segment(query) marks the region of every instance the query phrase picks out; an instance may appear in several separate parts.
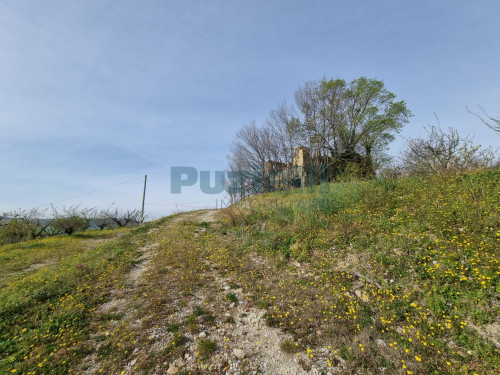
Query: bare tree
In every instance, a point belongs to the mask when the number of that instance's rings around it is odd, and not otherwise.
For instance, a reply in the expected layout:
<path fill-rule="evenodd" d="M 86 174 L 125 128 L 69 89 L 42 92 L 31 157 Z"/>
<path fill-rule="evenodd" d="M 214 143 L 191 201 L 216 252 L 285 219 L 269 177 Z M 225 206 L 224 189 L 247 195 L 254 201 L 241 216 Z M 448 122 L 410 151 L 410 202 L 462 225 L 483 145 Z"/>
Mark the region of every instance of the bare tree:
<path fill-rule="evenodd" d="M 230 168 L 233 173 L 239 173 L 241 178 L 245 179 L 245 184 L 250 184 L 239 188 L 251 189 L 253 194 L 265 191 L 265 172 L 266 162 L 273 159 L 276 154 L 273 139 L 273 132 L 269 125 L 262 127 L 258 127 L 253 119 L 253 121 L 243 126 L 237 133 L 231 149 L 231 153 L 229 157 Z M 233 170 L 238 167 L 239 171 Z"/>
<path fill-rule="evenodd" d="M 500 117 L 495 118 L 489 115 L 482 107 L 478 105 L 486 119 L 479 115 L 473 112 L 467 107 L 466 108 L 469 113 L 475 116 L 482 122 L 491 129 L 494 130 L 500 137 Z"/>
<path fill-rule="evenodd" d="M 19 211 L 18 217 L 26 224 L 29 229 L 31 234 L 30 234 L 33 239 L 46 236 L 48 233 L 47 231 L 50 226 L 50 220 L 46 218 L 46 210 L 40 210 L 36 209 L 25 210 Z"/>
<path fill-rule="evenodd" d="M 92 220 L 95 216 L 95 209 L 80 209 L 78 205 L 74 205 L 76 206 L 64 207 L 61 212 L 54 208 L 53 217 L 51 223 L 51 227 L 55 229 L 56 233 L 63 233 L 69 235 L 71 235 L 77 232 L 84 231 L 90 228 Z"/>
<path fill-rule="evenodd" d="M 424 175 L 437 174 L 453 172 L 462 172 L 478 168 L 491 166 L 494 162 L 495 158 L 495 153 L 489 148 L 482 148 L 478 145 L 474 145 L 471 137 L 461 137 L 456 130 L 450 127 L 447 132 L 442 130 L 438 120 L 438 125 L 424 128 L 427 133 L 427 138 L 417 138 L 408 140 L 402 157 L 404 170 L 409 174 Z"/>
<path fill-rule="evenodd" d="M 234 153 L 228 157 L 229 161 L 228 170 L 228 178 L 226 184 L 226 190 L 229 195 L 231 202 L 235 202 L 256 193 L 260 185 L 256 187 L 254 181 L 256 176 L 259 181 L 261 175 L 259 170 L 255 173 L 249 168 L 247 162 L 240 157 L 240 155 Z"/>
<path fill-rule="evenodd" d="M 101 212 L 101 216 L 106 218 L 114 225 L 118 227 L 136 226 L 136 225 L 140 224 L 140 218 L 141 212 L 138 210 L 124 210 L 117 208 L 113 209 L 109 209 Z"/>
<path fill-rule="evenodd" d="M 109 228 L 113 227 L 113 223 L 110 218 L 106 215 L 105 211 L 100 211 L 93 220 L 93 224 L 94 224 L 101 230 L 106 229 L 104 228 Z"/>
<path fill-rule="evenodd" d="M 302 139 L 299 132 L 299 125 L 296 113 L 292 106 L 287 106 L 286 102 L 281 102 L 276 109 L 271 110 L 266 122 L 266 126 L 269 130 L 271 135 L 271 146 L 272 160 L 278 162 L 285 163 L 289 163 L 295 153 L 296 148 L 301 145 Z"/>

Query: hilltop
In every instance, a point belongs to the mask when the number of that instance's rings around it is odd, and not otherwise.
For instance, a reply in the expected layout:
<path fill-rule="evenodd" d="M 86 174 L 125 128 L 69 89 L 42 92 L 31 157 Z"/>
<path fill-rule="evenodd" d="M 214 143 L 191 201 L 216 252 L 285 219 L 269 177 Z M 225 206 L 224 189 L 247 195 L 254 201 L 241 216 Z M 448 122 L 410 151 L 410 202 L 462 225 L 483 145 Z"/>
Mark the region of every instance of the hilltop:
<path fill-rule="evenodd" d="M 500 171 L 485 171 L 457 176 L 352 181 L 258 195 L 220 211 L 207 210 L 176 214 L 132 229 L 89 231 L 70 236 L 44 239 L 0 247 L 0 265 L 4 271 L 0 278 L 0 372 L 30 374 L 67 373 L 90 374 L 352 374 L 495 374 L 500 369 L 500 254 Z"/>

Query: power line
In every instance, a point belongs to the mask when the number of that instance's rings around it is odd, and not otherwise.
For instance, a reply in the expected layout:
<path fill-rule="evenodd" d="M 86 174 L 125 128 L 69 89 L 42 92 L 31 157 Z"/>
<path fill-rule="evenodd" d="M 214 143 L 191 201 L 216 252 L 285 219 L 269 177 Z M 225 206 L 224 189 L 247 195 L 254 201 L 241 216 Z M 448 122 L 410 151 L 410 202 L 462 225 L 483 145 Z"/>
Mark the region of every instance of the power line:
<path fill-rule="evenodd" d="M 162 206 L 170 206 L 181 205 L 183 204 L 177 203 L 153 203 L 148 202 L 144 203 L 147 205 Z M 192 202 L 183 202 L 189 205 L 193 204 L 197 204 L 209 202 L 213 202 L 213 199 L 209 199 L 211 200 L 196 201 Z"/>
<path fill-rule="evenodd" d="M 204 209 L 208 208 L 208 205 L 202 206 L 195 206 L 177 203 L 145 203 L 146 205 L 163 206 L 167 206 L 184 207 L 191 208 Z"/>
<path fill-rule="evenodd" d="M 124 181 L 121 182 L 113 185 L 111 185 L 101 188 L 88 192 L 75 196 L 68 198 L 67 198 L 53 202 L 35 207 L 36 208 L 38 208 L 55 204 L 63 202 L 74 199 L 91 194 L 92 194 L 96 192 L 114 187 L 133 181 L 144 178 L 144 176 L 140 176 L 135 178 Z"/>

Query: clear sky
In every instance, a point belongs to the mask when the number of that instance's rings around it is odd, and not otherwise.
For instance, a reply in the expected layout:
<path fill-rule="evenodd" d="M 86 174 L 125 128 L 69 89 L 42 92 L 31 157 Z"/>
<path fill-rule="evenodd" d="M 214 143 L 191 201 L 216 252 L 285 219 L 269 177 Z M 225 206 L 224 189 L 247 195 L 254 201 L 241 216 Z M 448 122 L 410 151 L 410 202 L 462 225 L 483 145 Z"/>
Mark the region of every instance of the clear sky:
<path fill-rule="evenodd" d="M 491 115 L 500 116 L 500 2 L 496 0 L 459 1 L 337 0 L 319 1 L 273 0 L 81 1 L 44 1 L 2 0 L 0 9 L 0 211 L 43 205 L 148 174 L 147 213 L 157 217 L 172 211 L 175 203 L 187 206 L 214 206 L 217 197 L 201 193 L 198 185 L 178 195 L 170 194 L 170 166 L 191 166 L 201 170 L 223 170 L 235 130 L 253 119 L 262 124 L 271 109 L 284 99 L 291 105 L 295 90 L 306 81 L 323 77 L 352 79 L 364 76 L 383 80 L 387 88 L 407 103 L 414 115 L 390 151 L 396 155 L 407 137 L 422 134 L 422 126 L 435 123 L 434 113 L 438 114 L 442 127 L 454 126 L 463 134 L 475 135 L 475 143 L 500 147 L 500 138 L 467 112 L 464 106 L 482 105 Z M 59 204 L 106 207 L 112 204 L 127 208 L 139 208 L 142 194 L 142 180 L 136 180 Z"/>

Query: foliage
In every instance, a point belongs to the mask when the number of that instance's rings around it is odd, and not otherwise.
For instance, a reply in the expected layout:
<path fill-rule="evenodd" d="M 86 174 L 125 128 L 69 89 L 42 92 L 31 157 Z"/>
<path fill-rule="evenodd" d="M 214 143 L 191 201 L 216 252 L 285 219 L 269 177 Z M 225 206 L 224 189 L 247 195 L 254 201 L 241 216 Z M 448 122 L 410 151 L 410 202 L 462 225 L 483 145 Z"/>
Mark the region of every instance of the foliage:
<path fill-rule="evenodd" d="M 124 237 L 119 241 L 104 243 L 116 236 L 120 232 L 94 231 L 71 236 L 48 238 L 0 247 L 0 267 L 4 271 L 0 278 L 0 373 L 23 373 L 42 374 L 65 373 L 92 350 L 84 344 L 89 336 L 89 329 L 95 308 L 106 300 L 108 289 L 115 284 L 123 285 L 122 273 L 133 265 L 132 261 L 137 255 L 131 244 L 131 236 Z M 88 241 L 94 239 L 105 241 L 98 247 L 88 247 Z"/>
<path fill-rule="evenodd" d="M 383 81 L 362 77 L 348 83 L 341 79 L 323 79 L 318 82 L 308 82 L 296 92 L 296 102 L 302 116 L 297 120 L 299 132 L 305 140 L 309 140 L 313 151 L 322 152 L 326 150 L 332 158 L 332 163 L 337 164 L 340 173 L 345 169 L 346 163 L 356 161 L 357 155 L 363 155 L 370 164 L 374 152 L 383 150 L 394 138 L 394 134 L 400 131 L 411 115 L 404 101 L 395 101 L 396 95 L 385 89 Z M 364 168 L 373 168 L 368 165 Z"/>
<path fill-rule="evenodd" d="M 295 99 L 298 111 L 284 102 L 271 112 L 265 124 L 259 128 L 254 120 L 237 131 L 229 156 L 229 170 L 232 174 L 227 185 L 227 190 L 233 201 L 239 200 L 252 195 L 271 190 L 266 184 L 266 174 L 280 171 L 290 163 L 298 146 L 307 146 L 332 181 L 346 174 L 353 176 L 372 177 L 379 164 L 386 159 L 384 152 L 388 144 L 407 122 L 411 114 L 404 101 L 396 101 L 396 95 L 386 89 L 382 81 L 361 77 L 350 82 L 340 79 L 325 79 L 307 82 L 295 92 Z M 282 177 L 284 186 L 294 186 L 293 176 L 290 172 L 288 176 Z"/>
<path fill-rule="evenodd" d="M 207 224 L 205 213 L 187 213 L 166 218 L 130 231 L 118 241 L 111 240 L 130 229 L 94 231 L 0 247 L 0 266 L 7 271 L 0 275 L 0 372 L 37 373 L 166 373 L 170 366 L 182 362 L 182 373 L 224 373 L 230 369 L 249 374 L 269 351 L 268 344 L 293 357 L 305 369 L 317 368 L 318 372 L 389 374 L 497 374 L 499 369 L 498 340 L 492 333 L 498 327 L 500 282 L 498 248 L 500 237 L 499 201 L 500 173 L 493 169 L 466 174 L 349 181 L 254 196 L 230 207 L 231 214 L 219 217 L 225 221 Z M 245 359 L 228 362 L 235 348 L 241 347 L 243 338 Z"/>
<path fill-rule="evenodd" d="M 131 227 L 140 224 L 140 210 L 123 210 L 118 208 L 99 211 L 89 208 L 80 209 L 78 205 L 68 207 L 65 207 L 61 210 L 54 209 L 51 216 L 47 216 L 47 211 L 36 209 L 14 211 L 0 214 L 0 245 L 5 244 L 21 242 L 35 239 L 64 234 L 69 235 L 96 227 L 102 230 L 106 228 L 125 227 Z"/>
<path fill-rule="evenodd" d="M 25 241 L 42 237 L 51 234 L 50 225 L 50 221 L 44 218 L 46 212 L 36 209 L 29 210 L 21 210 L 5 213 L 0 216 L 0 244 L 5 244 Z"/>

